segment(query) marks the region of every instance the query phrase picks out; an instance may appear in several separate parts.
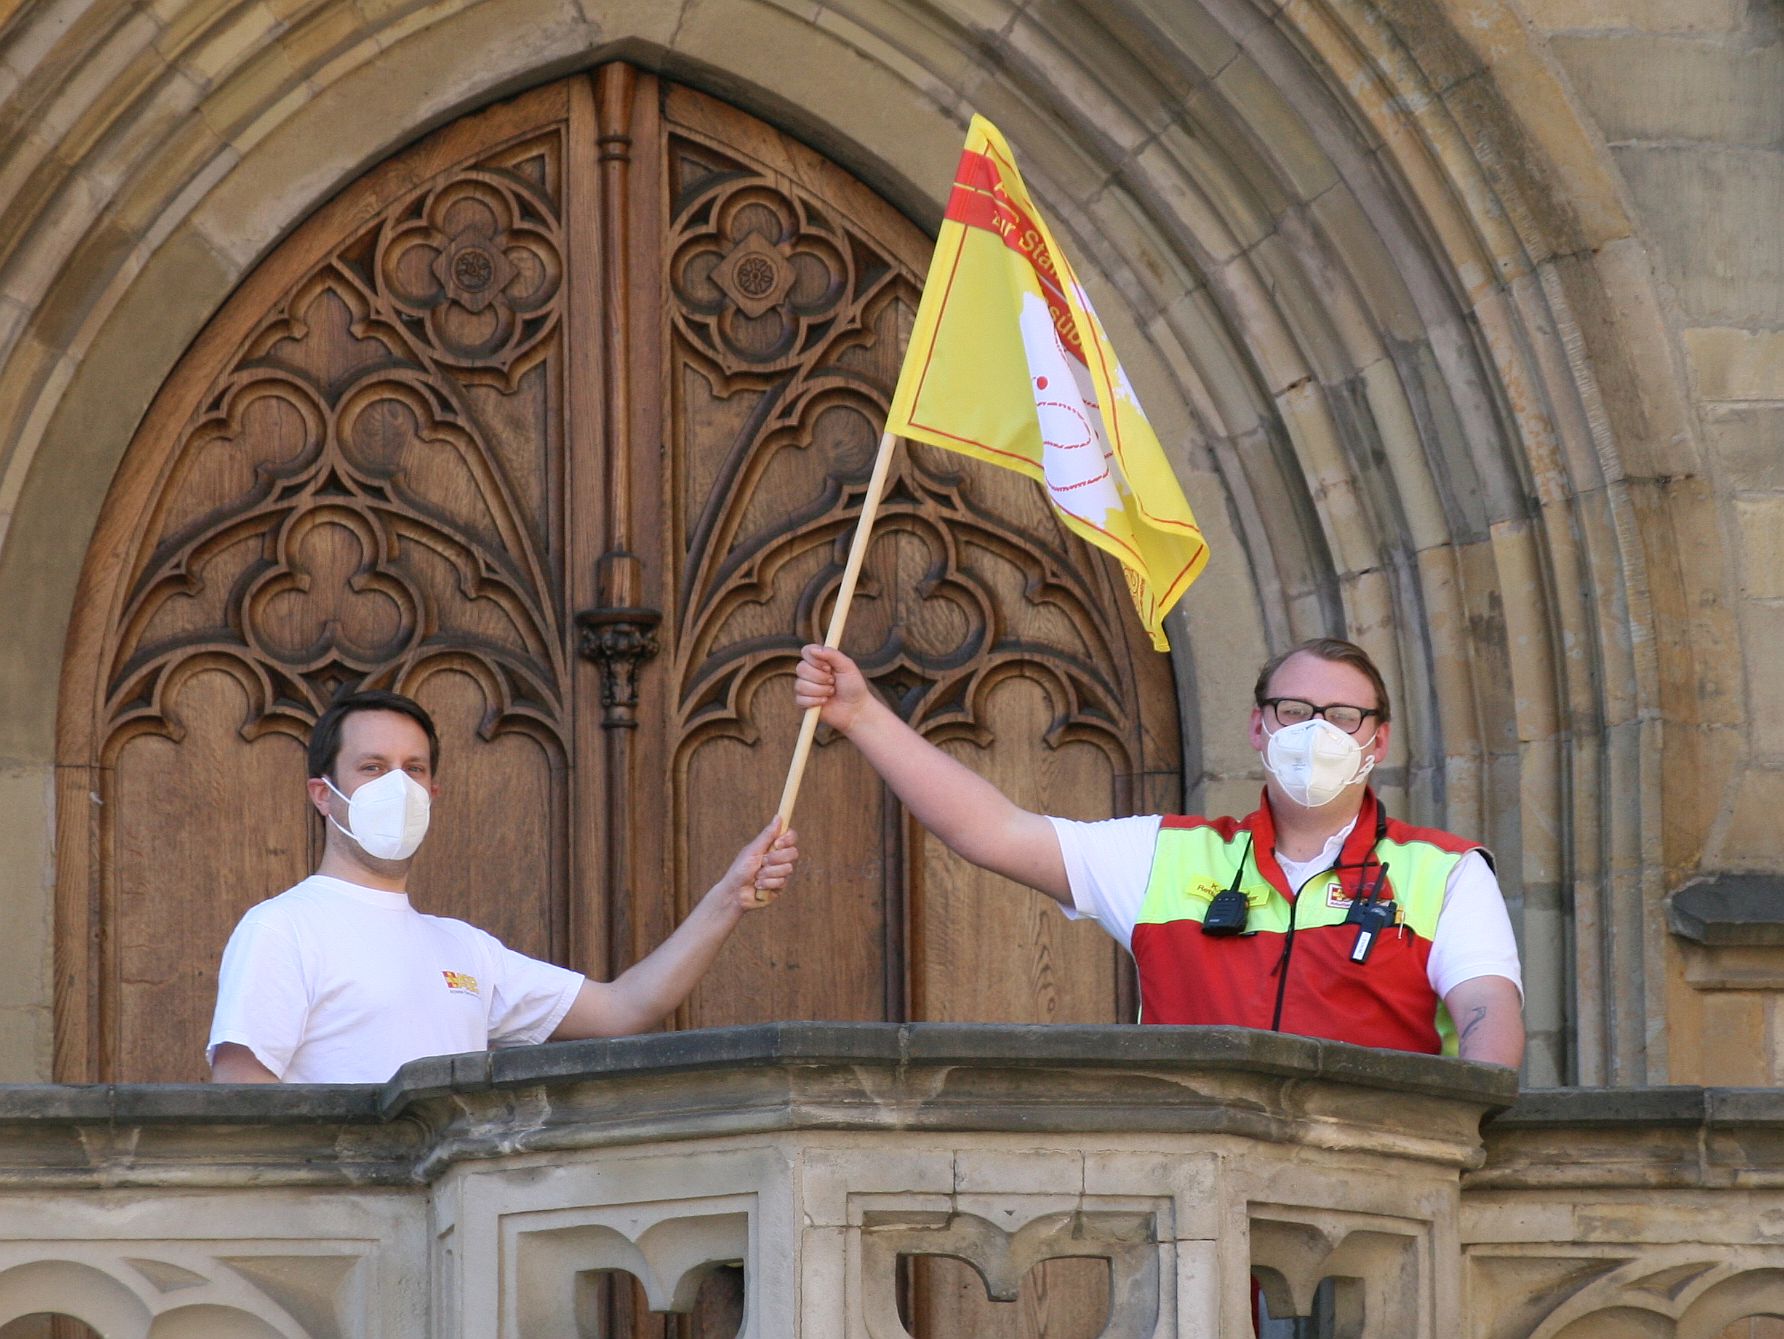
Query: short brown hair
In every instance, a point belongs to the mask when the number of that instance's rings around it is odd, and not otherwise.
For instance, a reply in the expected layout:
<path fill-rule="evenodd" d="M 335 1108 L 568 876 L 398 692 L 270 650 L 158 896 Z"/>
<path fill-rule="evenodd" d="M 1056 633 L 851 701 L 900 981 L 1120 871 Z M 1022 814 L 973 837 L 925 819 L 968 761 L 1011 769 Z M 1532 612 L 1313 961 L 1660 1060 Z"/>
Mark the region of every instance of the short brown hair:
<path fill-rule="evenodd" d="M 1276 671 L 1293 656 L 1305 653 L 1325 661 L 1347 665 L 1359 671 L 1370 681 L 1377 698 L 1376 716 L 1383 723 L 1390 721 L 1391 707 L 1389 694 L 1381 673 L 1366 651 L 1352 642 L 1336 638 L 1317 638 L 1303 642 L 1277 654 L 1267 661 L 1259 672 L 1254 689 L 1254 699 L 1258 707 L 1263 707 L 1269 694 L 1270 683 Z"/>
<path fill-rule="evenodd" d="M 343 723 L 348 715 L 368 711 L 390 711 L 413 719 L 424 731 L 429 743 L 431 771 L 438 769 L 440 747 L 438 733 L 432 718 L 416 701 L 403 695 L 383 690 L 364 690 L 339 698 L 327 708 L 317 722 L 308 745 L 307 758 L 310 778 L 329 777 L 338 759 Z"/>

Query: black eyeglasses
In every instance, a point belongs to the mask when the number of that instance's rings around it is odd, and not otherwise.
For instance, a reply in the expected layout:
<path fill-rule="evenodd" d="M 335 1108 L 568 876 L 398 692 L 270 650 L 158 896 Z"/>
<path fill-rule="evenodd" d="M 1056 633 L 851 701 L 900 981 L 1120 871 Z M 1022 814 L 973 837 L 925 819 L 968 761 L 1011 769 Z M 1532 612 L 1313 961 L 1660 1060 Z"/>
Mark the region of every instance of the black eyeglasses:
<path fill-rule="evenodd" d="M 1319 706 L 1301 699 L 1279 697 L 1266 699 L 1260 705 L 1268 710 L 1278 727 L 1291 726 L 1318 717 L 1348 734 L 1355 735 L 1368 717 L 1380 715 L 1379 711 L 1346 704 L 1330 704 Z"/>

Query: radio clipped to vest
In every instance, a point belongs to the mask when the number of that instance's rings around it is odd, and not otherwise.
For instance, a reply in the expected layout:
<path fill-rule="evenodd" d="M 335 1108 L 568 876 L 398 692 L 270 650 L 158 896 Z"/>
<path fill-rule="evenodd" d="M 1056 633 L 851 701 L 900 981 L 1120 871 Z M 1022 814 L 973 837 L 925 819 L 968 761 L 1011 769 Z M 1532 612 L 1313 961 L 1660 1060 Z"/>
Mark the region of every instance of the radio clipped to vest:
<path fill-rule="evenodd" d="M 1373 882 L 1367 892 L 1362 892 L 1352 901 L 1344 923 L 1357 925 L 1358 929 L 1350 954 L 1350 961 L 1360 964 L 1366 963 L 1380 937 L 1382 931 L 1400 920 L 1399 908 L 1391 896 L 1384 899 L 1379 896 L 1386 879 L 1388 865 L 1383 861 Z"/>
<path fill-rule="evenodd" d="M 1248 832 L 1246 845 L 1230 885 L 1211 900 L 1202 918 L 1201 933 L 1213 937 L 1231 937 L 1245 933 L 1248 919 L 1249 899 L 1240 890 L 1247 860 L 1252 848 L 1252 838 Z"/>

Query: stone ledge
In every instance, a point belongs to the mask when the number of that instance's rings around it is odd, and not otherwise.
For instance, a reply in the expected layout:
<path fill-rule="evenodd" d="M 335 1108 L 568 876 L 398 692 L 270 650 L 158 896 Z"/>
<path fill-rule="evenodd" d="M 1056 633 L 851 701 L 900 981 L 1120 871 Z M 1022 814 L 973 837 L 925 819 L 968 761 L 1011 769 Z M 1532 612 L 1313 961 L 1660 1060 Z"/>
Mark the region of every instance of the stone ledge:
<path fill-rule="evenodd" d="M 418 1184 L 456 1164 L 517 1153 L 659 1145 L 679 1140 L 836 1133 L 966 1135 L 1205 1137 L 1317 1148 L 1334 1155 L 1390 1156 L 1453 1168 L 1479 1165 L 1481 1117 L 1512 1102 L 1516 1075 L 1496 1067 L 1235 1028 L 809 1023 L 800 1022 L 535 1046 L 417 1060 L 384 1085 L 125 1085 L 0 1087 L 0 1184 L 81 1185 Z"/>
<path fill-rule="evenodd" d="M 1675 936 L 1708 947 L 1784 947 L 1784 877 L 1770 874 L 1720 874 L 1684 886 L 1668 898 L 1668 925 Z"/>
<path fill-rule="evenodd" d="M 1702 1128 L 1739 1126 L 1784 1127 L 1784 1090 L 1769 1088 L 1721 1088 L 1681 1086 L 1639 1088 L 1570 1088 L 1535 1090 L 1521 1094 L 1510 1108 L 1489 1119 L 1488 1130 L 1666 1127 Z"/>
<path fill-rule="evenodd" d="M 219 1122 L 243 1126 L 316 1124 L 383 1124 L 388 1119 L 380 1109 L 378 1085 L 165 1084 L 47 1085 L 0 1085 L 0 1126 L 57 1123 L 133 1126 L 169 1123 L 196 1124 Z"/>
<path fill-rule="evenodd" d="M 1516 1075 L 1500 1067 L 1235 1027 L 1178 1027 L 1117 1025 L 903 1024 L 795 1022 L 520 1047 L 410 1062 L 383 1087 L 382 1110 L 394 1115 L 411 1102 L 440 1092 L 512 1087 L 623 1074 L 667 1074 L 735 1067 L 807 1065 L 1045 1068 L 1239 1070 L 1278 1077 L 1297 1076 L 1434 1097 L 1476 1101 L 1496 1110 L 1516 1097 Z"/>
<path fill-rule="evenodd" d="M 1784 1188 L 1784 1090 L 1765 1088 L 1707 1088 L 1685 1086 L 1624 1089 L 1558 1089 L 1527 1092 L 1509 1109 L 1484 1125 L 1486 1165 L 1465 1175 L 1465 1191 L 1589 1188 L 1644 1191 L 1727 1188 Z"/>

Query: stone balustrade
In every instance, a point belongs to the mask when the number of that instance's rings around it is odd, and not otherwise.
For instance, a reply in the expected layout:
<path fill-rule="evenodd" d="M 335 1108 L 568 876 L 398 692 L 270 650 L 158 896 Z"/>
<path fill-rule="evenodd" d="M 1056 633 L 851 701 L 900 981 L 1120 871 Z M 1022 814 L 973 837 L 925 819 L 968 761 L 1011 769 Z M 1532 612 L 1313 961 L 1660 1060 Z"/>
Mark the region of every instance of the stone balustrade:
<path fill-rule="evenodd" d="M 0 1089 L 0 1322 L 43 1311 L 74 1315 L 111 1339 L 501 1339 L 588 1335 L 587 1281 L 610 1269 L 637 1276 L 653 1308 L 685 1311 L 714 1270 L 743 1265 L 743 1339 L 904 1339 L 895 1286 L 900 1256 L 951 1255 L 972 1264 L 995 1300 L 1016 1298 L 1033 1263 L 1061 1255 L 1106 1261 L 1111 1303 L 1106 1339 L 1248 1338 L 1251 1275 L 1277 1314 L 1307 1315 L 1322 1279 L 1335 1333 L 1427 1338 L 1700 1334 L 1709 1319 L 1762 1313 L 1784 1231 L 1784 1106 L 1767 1093 L 1536 1094 L 1480 1132 L 1513 1098 L 1512 1076 L 1495 1068 L 1234 1029 L 789 1024 L 520 1049 L 415 1062 L 384 1087 L 19 1087 Z M 1614 1328 L 1634 1307 L 1650 1329 Z"/>

